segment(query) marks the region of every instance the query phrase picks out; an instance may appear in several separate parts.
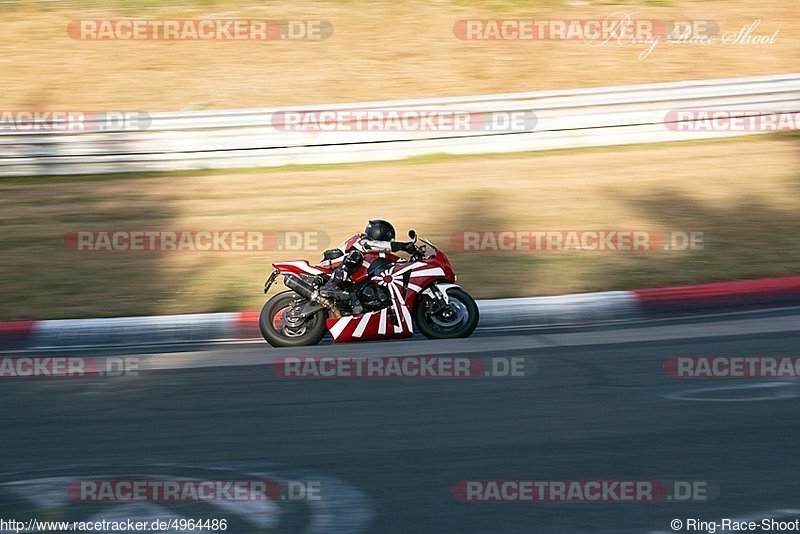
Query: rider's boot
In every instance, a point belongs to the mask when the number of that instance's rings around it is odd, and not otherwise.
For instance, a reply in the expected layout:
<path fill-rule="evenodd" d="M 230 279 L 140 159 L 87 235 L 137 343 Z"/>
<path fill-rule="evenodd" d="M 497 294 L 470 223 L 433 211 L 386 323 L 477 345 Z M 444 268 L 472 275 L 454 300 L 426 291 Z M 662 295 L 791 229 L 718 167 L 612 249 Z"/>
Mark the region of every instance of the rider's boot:
<path fill-rule="evenodd" d="M 342 265 L 333 270 L 331 278 L 320 288 L 320 294 L 325 297 L 332 298 L 339 300 L 349 300 L 350 296 L 349 292 L 342 289 L 342 284 L 347 280 L 347 274 Z"/>

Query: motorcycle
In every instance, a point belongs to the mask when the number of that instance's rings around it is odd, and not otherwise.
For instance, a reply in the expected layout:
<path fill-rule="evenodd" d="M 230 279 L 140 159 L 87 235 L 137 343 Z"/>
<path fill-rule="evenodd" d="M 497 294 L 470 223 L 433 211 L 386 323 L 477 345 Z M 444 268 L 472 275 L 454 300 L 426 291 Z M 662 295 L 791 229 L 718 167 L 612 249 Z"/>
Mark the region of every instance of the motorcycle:
<path fill-rule="evenodd" d="M 320 295 L 320 287 L 328 281 L 337 263 L 345 254 L 340 248 L 325 251 L 322 262 L 313 266 L 304 260 L 273 263 L 274 270 L 264 285 L 265 295 L 280 275 L 288 289 L 270 298 L 261 309 L 259 324 L 262 335 L 269 344 L 276 347 L 287 347 L 316 345 L 328 331 L 335 343 L 406 338 L 413 335 L 415 327 L 428 339 L 451 339 L 471 336 L 478 323 L 479 313 L 475 300 L 456 283 L 456 275 L 446 254 L 425 239 L 418 239 L 414 229 L 407 233 L 414 243 L 408 261 L 390 252 L 367 252 L 361 266 L 350 276 L 346 288 L 350 299 L 334 299 Z"/>

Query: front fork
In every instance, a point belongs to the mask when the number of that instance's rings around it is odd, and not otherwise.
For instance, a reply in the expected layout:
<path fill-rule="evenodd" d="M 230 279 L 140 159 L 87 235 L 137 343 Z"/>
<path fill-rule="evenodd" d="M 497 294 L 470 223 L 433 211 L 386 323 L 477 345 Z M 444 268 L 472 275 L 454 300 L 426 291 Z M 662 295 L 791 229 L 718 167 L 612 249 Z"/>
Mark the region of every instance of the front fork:
<path fill-rule="evenodd" d="M 423 291 L 423 294 L 429 297 L 431 302 L 431 306 L 430 309 L 431 313 L 437 314 L 449 306 L 449 297 L 447 294 L 447 290 L 453 287 L 460 287 L 456 284 L 446 283 L 440 284 L 434 283 Z"/>

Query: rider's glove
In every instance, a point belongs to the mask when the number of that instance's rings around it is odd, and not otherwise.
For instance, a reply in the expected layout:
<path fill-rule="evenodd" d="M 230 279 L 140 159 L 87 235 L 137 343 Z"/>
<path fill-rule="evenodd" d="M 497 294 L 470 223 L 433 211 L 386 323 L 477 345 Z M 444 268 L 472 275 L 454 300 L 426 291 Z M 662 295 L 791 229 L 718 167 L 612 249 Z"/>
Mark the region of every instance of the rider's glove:
<path fill-rule="evenodd" d="M 416 250 L 416 245 L 412 242 L 395 242 L 397 241 L 391 243 L 391 247 L 393 252 L 400 251 L 400 250 L 410 254 L 413 254 Z"/>

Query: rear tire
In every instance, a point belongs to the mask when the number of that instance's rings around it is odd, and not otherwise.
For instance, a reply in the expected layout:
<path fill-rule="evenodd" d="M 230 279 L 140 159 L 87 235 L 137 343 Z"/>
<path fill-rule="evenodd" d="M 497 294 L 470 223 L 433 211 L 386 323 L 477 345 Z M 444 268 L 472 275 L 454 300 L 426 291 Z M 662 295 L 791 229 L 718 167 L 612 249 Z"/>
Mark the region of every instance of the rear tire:
<path fill-rule="evenodd" d="M 457 287 L 453 287 L 447 290 L 447 294 L 450 301 L 450 308 L 447 315 L 441 313 L 433 315 L 429 312 L 429 299 L 423 295 L 423 299 L 418 303 L 414 311 L 414 322 L 424 336 L 430 339 L 449 339 L 469 337 L 473 333 L 479 322 L 479 311 L 476 302 L 468 293 Z"/>
<path fill-rule="evenodd" d="M 262 309 L 259 320 L 259 325 L 262 335 L 267 342 L 274 347 L 293 347 L 315 345 L 321 340 L 326 331 L 326 325 L 327 311 L 319 310 L 298 325 L 288 325 L 282 315 L 291 307 L 292 301 L 302 299 L 294 291 L 285 291 L 274 296 L 266 302 Z"/>

